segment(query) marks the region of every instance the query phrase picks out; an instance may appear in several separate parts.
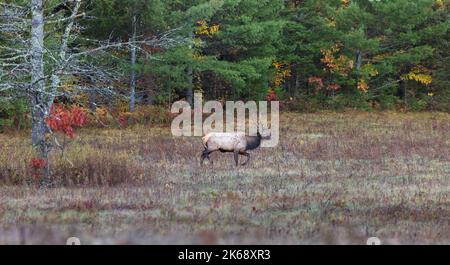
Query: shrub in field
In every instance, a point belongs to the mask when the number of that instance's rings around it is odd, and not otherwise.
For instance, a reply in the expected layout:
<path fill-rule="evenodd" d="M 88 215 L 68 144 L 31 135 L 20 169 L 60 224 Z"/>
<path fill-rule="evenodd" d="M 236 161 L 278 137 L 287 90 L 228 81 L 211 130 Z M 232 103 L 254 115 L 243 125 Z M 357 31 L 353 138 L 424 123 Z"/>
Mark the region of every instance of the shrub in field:
<path fill-rule="evenodd" d="M 368 102 L 365 100 L 364 95 L 346 95 L 340 94 L 335 96 L 328 99 L 327 102 L 328 108 L 334 110 L 340 110 L 348 108 L 357 109 L 368 111 L 372 110 L 371 109 Z"/>
<path fill-rule="evenodd" d="M 133 124 L 137 123 L 142 124 L 170 124 L 172 119 L 172 115 L 169 110 L 161 106 L 138 106 L 133 113 L 126 112 L 120 116 L 125 118 L 128 122 L 127 124 Z"/>
<path fill-rule="evenodd" d="M 322 104 L 321 100 L 316 97 L 310 97 L 306 95 L 303 95 L 298 98 L 299 99 L 295 99 L 291 102 L 289 106 L 290 106 L 289 110 L 305 112 L 314 112 L 318 111 L 322 108 Z"/>
<path fill-rule="evenodd" d="M 55 186 L 112 186 L 124 183 L 137 183 L 142 180 L 144 175 L 151 171 L 152 164 L 142 164 L 134 156 L 129 154 L 129 149 L 117 150 L 116 147 L 108 142 L 111 137 L 97 137 L 91 141 L 87 138 L 79 136 L 85 140 L 74 139 L 66 148 L 64 156 L 58 151 L 53 152 L 50 156 L 48 162 L 51 166 L 48 177 L 50 178 Z M 0 154 L 0 184 L 15 185 L 20 185 L 39 184 L 43 177 L 41 169 L 46 166 L 46 161 L 36 157 L 28 142 L 24 140 L 23 136 L 0 135 L 0 149 L 4 152 Z M 102 144 L 93 146 L 97 142 Z M 70 164 L 67 160 L 71 160 Z"/>
<path fill-rule="evenodd" d="M 374 109 L 381 110 L 395 110 L 397 103 L 398 99 L 393 95 L 390 95 L 382 94 L 376 96 L 377 102 L 376 100 L 377 104 L 372 106 L 374 106 Z"/>
<path fill-rule="evenodd" d="M 430 94 L 430 99 L 428 102 L 428 108 L 431 110 L 443 111 L 450 112 L 450 91 L 445 92 L 445 91 L 438 95 Z"/>
<path fill-rule="evenodd" d="M 62 105 L 54 104 L 51 110 L 50 118 L 49 116 L 46 121 L 53 132 L 60 132 L 66 134 L 70 138 L 74 138 L 73 129 L 75 127 L 80 127 L 84 126 L 87 122 L 87 118 L 86 113 L 84 109 L 78 107 L 64 108 Z"/>
<path fill-rule="evenodd" d="M 270 89 L 269 88 L 268 94 L 267 92 L 266 100 L 270 102 L 271 101 L 276 101 L 277 99 L 277 95 L 275 91 L 276 90 Z"/>
<path fill-rule="evenodd" d="M 32 170 L 32 177 L 35 181 L 39 182 L 43 176 L 42 176 L 41 172 L 42 172 L 41 170 L 46 167 L 47 163 L 48 162 L 44 159 L 38 158 L 34 158 L 30 160 L 30 165 L 29 165 Z"/>
<path fill-rule="evenodd" d="M 112 186 L 123 183 L 134 183 L 145 173 L 143 167 L 130 157 L 123 154 L 118 154 L 112 155 L 111 152 L 100 152 L 90 149 L 90 151 L 82 155 L 82 157 L 73 161 L 73 165 L 66 163 L 62 160 L 56 162 L 58 165 L 52 173 L 55 181 L 61 185 L 66 185 L 70 186 L 75 185 L 89 185 Z"/>
<path fill-rule="evenodd" d="M 48 127 L 48 132 L 46 136 L 47 139 L 43 149 L 46 151 L 41 152 L 39 156 L 31 158 L 29 163 L 32 170 L 32 179 L 38 183 L 47 185 L 52 183 L 54 181 L 51 177 L 49 155 L 52 147 L 56 146 L 62 150 L 61 155 L 64 156 L 64 150 L 66 147 L 66 136 L 72 139 L 74 138 L 73 127 L 81 127 L 86 124 L 87 118 L 84 110 L 75 106 L 68 108 L 55 103 L 50 110 L 50 115 L 45 120 Z M 57 133 L 63 133 L 64 141 L 62 145 L 58 142 L 60 142 L 57 138 Z M 54 140 L 54 145 L 49 142 L 49 141 L 52 136 Z"/>
<path fill-rule="evenodd" d="M 96 113 L 91 113 L 92 118 L 88 120 L 90 120 L 88 126 L 93 127 L 115 126 L 120 127 L 126 127 L 127 125 L 138 124 L 156 124 L 160 125 L 165 124 L 170 124 L 173 117 L 169 110 L 162 106 L 145 105 L 136 107 L 134 112 L 128 112 L 127 108 L 119 105 L 109 109 L 105 107 L 98 107 L 95 112 Z"/>

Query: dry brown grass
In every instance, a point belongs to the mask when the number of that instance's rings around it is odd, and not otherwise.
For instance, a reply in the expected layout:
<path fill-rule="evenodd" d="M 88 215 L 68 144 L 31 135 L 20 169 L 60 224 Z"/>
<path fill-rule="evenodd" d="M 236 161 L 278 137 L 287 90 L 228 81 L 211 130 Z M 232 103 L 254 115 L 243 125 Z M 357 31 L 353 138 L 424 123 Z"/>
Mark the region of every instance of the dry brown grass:
<path fill-rule="evenodd" d="M 53 175 L 58 185 L 50 189 L 38 189 L 33 185 L 27 163 L 32 154 L 25 136 L 0 135 L 0 243 L 64 243 L 68 236 L 79 236 L 83 243 L 334 243 L 364 244 L 368 237 L 377 236 L 385 243 L 411 243 L 415 244 L 450 243 L 450 115 L 442 113 L 399 114 L 395 113 L 332 113 L 308 114 L 286 113 L 281 118 L 281 142 L 277 148 L 260 149 L 252 153 L 250 165 L 235 168 L 230 154 L 213 154 L 214 166 L 199 167 L 199 157 L 202 147 L 199 138 L 172 138 L 168 128 L 137 125 L 126 129 L 88 129 L 78 132 L 78 138 L 66 149 L 66 155 L 74 163 L 73 168 L 56 153 L 53 160 Z"/>

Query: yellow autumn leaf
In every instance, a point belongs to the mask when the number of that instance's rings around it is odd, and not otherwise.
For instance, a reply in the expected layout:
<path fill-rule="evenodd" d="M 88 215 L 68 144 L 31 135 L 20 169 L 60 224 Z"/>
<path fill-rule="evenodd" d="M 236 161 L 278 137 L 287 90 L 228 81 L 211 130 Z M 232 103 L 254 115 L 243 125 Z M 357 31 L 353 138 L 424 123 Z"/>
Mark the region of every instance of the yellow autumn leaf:
<path fill-rule="evenodd" d="M 432 83 L 432 76 L 427 72 L 429 72 L 427 68 L 420 66 L 416 66 L 418 67 L 414 67 L 409 73 L 402 75 L 401 79 L 402 78 L 404 80 L 413 80 L 419 83 L 426 85 L 428 85 Z"/>
<path fill-rule="evenodd" d="M 341 0 L 341 5 L 344 7 L 348 7 L 349 3 L 350 5 L 350 0 Z"/>
<path fill-rule="evenodd" d="M 365 93 L 369 92 L 368 91 L 369 86 L 368 85 L 364 79 L 362 79 L 358 81 L 358 85 L 357 86 L 359 90 Z"/>
<path fill-rule="evenodd" d="M 207 22 L 204 20 L 201 20 L 197 21 L 197 27 L 195 31 L 196 34 L 199 35 L 211 36 L 218 33 L 219 31 L 219 25 L 215 25 L 209 26 Z"/>
<path fill-rule="evenodd" d="M 444 1 L 442 0 L 436 0 L 435 3 L 435 7 L 439 9 L 444 7 Z"/>

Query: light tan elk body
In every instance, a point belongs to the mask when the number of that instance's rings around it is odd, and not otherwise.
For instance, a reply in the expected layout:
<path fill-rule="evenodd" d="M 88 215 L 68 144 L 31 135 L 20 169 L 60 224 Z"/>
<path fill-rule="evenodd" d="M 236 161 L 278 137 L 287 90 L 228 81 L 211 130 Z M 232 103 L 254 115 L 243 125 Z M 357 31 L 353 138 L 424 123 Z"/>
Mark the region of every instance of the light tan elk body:
<path fill-rule="evenodd" d="M 247 156 L 247 160 L 241 165 L 247 164 L 250 158 L 250 155 L 247 151 L 255 149 L 259 147 L 261 143 L 261 139 L 265 139 L 271 136 L 270 135 L 262 137 L 258 129 L 257 136 L 248 136 L 243 132 L 214 132 L 206 134 L 202 139 L 203 143 L 204 149 L 201 156 L 201 165 L 206 157 L 211 162 L 209 155 L 210 154 L 216 151 L 225 152 L 233 152 L 236 165 L 238 165 L 239 155 Z"/>

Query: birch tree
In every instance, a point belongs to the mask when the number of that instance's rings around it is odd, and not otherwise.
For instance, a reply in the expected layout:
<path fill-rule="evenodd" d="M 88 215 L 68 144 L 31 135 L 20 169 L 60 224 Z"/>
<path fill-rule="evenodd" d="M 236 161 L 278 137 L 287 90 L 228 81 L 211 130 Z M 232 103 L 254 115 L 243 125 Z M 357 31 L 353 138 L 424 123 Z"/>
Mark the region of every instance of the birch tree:
<path fill-rule="evenodd" d="M 1 13 L 0 22 L 1 36 L 5 44 L 0 46 L 0 91 L 8 91 L 11 97 L 24 97 L 28 98 L 32 122 L 32 143 L 40 159 L 45 161 L 43 170 L 44 184 L 51 183 L 49 176 L 49 153 L 55 142 L 50 127 L 45 123 L 50 114 L 55 98 L 67 95 L 67 91 L 60 88 L 63 81 L 74 77 L 95 80 L 95 83 L 86 85 L 76 84 L 71 87 L 72 93 L 85 92 L 93 90 L 97 93 L 114 94 L 113 83 L 123 77 L 124 73 L 118 70 L 95 63 L 99 57 L 109 56 L 109 50 L 127 50 L 131 47 L 134 51 L 140 51 L 145 54 L 144 46 L 162 47 L 169 47 L 186 41 L 181 37 L 175 37 L 176 29 L 164 33 L 149 39 L 135 37 L 126 42 L 107 40 L 103 41 L 88 39 L 81 36 L 82 29 L 77 23 L 78 19 L 85 17 L 85 13 L 81 12 L 83 0 L 73 0 L 64 2 L 70 12 L 68 16 L 59 12 L 45 16 L 46 12 L 43 0 L 31 0 L 27 5 L 20 5 L 5 3 L 0 3 Z M 86 45 L 72 45 L 76 40 L 83 41 Z M 50 44 L 47 39 L 53 40 Z"/>
<path fill-rule="evenodd" d="M 136 45 L 135 45 L 137 30 L 137 13 L 134 9 L 133 11 L 132 24 L 132 34 L 130 39 L 131 45 L 130 44 L 131 63 L 130 88 L 129 110 L 129 112 L 134 112 L 135 107 L 136 77 L 136 69 L 135 71 L 137 55 L 136 54 Z"/>

